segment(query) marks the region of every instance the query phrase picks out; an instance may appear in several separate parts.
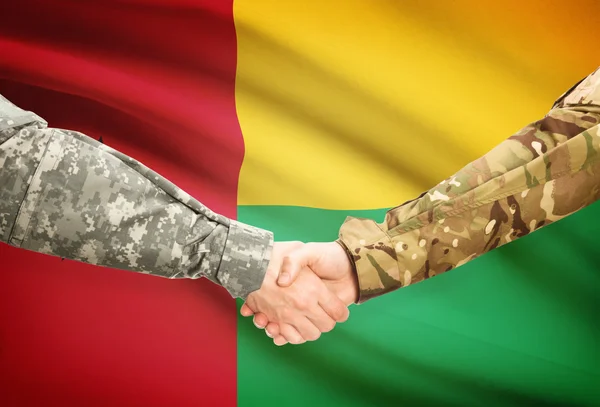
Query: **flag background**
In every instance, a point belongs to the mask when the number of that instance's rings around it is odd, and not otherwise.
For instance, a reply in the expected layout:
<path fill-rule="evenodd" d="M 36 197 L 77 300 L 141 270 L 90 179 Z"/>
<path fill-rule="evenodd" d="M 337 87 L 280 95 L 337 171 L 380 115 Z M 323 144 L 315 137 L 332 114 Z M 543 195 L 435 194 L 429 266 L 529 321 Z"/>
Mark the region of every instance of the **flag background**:
<path fill-rule="evenodd" d="M 230 217 L 236 217 L 237 182 L 243 155 L 243 141 L 236 115 L 234 94 L 237 53 L 232 1 L 142 1 L 120 0 L 83 2 L 74 0 L 2 2 L 0 13 L 1 93 L 20 106 L 35 111 L 55 127 L 77 129 L 143 162 L 218 212 Z M 27 252 L 1 245 L 0 320 L 0 406 L 231 406 L 236 404 L 236 308 L 228 293 L 206 280 L 174 281 L 84 265 Z"/>
<path fill-rule="evenodd" d="M 475 1 L 412 1 L 404 2 L 351 0 L 302 2 L 256 0 L 234 2 L 238 50 L 236 101 L 246 152 L 240 175 L 238 194 L 240 220 L 272 229 L 279 240 L 332 241 L 347 214 L 383 220 L 386 209 L 412 199 L 474 160 L 530 122 L 540 119 L 562 93 L 597 67 L 599 58 L 587 39 L 599 35 L 600 9 L 598 2 L 510 1 L 495 4 Z M 589 238 L 598 234 L 600 208 L 597 204 L 568 219 L 482 257 L 450 273 L 351 308 L 351 319 L 313 344 L 275 349 L 242 317 L 238 325 L 238 405 L 337 405 L 592 405 L 600 403 L 600 382 L 597 313 L 600 303 L 599 257 Z"/>
<path fill-rule="evenodd" d="M 593 0 L 558 2 L 509 0 L 495 6 L 472 0 L 403 2 L 355 0 L 318 2 L 260 0 L 116 0 L 97 2 L 23 0 L 17 5 L 0 5 L 0 92 L 18 105 L 37 112 L 54 126 L 79 130 L 140 160 L 222 214 L 274 230 L 277 240 L 332 240 L 347 214 L 382 219 L 386 209 L 412 198 L 475 159 L 525 125 L 543 116 L 557 97 L 599 64 L 594 40 L 600 33 L 600 6 Z M 351 319 L 315 343 L 277 348 L 247 320 L 236 317 L 235 304 L 224 291 L 206 281 L 173 281 L 84 265 L 0 246 L 0 405 L 50 405 L 180 406 L 203 405 L 448 405 L 592 405 L 600 403 L 597 311 L 600 305 L 597 245 L 599 205 L 593 207 L 482 257 L 450 273 L 351 308 Z"/>

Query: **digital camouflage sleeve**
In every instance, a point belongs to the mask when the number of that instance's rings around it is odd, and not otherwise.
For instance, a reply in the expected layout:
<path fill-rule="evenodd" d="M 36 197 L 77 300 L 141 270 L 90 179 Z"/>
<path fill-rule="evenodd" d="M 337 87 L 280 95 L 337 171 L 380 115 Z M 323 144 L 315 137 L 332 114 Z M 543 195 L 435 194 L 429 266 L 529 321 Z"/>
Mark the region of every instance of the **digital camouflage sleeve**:
<path fill-rule="evenodd" d="M 48 128 L 46 122 L 34 113 L 22 110 L 0 95 L 0 241 L 25 249 L 102 266 L 135 271 L 170 278 L 192 278 L 205 277 L 227 289 L 232 296 L 243 298 L 261 286 L 270 257 L 273 239 L 273 233 L 231 220 L 215 213 L 162 177 L 135 160 L 78 132 Z"/>
<path fill-rule="evenodd" d="M 385 220 L 381 225 L 367 219 L 348 218 L 341 228 L 338 242 L 345 246 L 353 262 L 358 275 L 361 302 L 458 267 L 482 254 L 559 220 L 596 201 L 600 196 L 600 70 L 597 70 L 562 96 L 544 118 L 522 129 L 481 158 L 469 164 L 457 173 L 415 199 L 388 211 Z"/>

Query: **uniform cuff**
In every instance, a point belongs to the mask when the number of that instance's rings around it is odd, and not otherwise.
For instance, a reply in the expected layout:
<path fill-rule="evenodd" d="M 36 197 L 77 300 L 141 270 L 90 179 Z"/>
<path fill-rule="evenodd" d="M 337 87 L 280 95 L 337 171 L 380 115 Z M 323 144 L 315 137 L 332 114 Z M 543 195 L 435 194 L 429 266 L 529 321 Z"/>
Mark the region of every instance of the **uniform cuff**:
<path fill-rule="evenodd" d="M 231 220 L 229 231 L 222 258 L 217 275 L 217 280 L 232 296 L 244 299 L 252 292 L 261 287 L 270 259 L 273 243 L 273 236 L 272 232 Z"/>
<path fill-rule="evenodd" d="M 348 217 L 340 229 L 339 240 L 347 249 L 352 258 L 357 273 L 359 286 L 359 294 L 358 303 L 362 303 L 370 299 L 387 293 L 403 286 L 403 281 L 400 275 L 397 254 L 390 238 L 373 220 Z"/>

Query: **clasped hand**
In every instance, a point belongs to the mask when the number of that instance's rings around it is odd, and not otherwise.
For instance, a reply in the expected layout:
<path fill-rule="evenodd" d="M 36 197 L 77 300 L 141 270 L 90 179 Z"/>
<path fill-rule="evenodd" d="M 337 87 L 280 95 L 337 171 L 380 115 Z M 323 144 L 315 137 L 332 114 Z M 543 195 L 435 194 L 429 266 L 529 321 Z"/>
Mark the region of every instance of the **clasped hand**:
<path fill-rule="evenodd" d="M 344 249 L 336 242 L 320 243 L 282 242 L 274 244 L 270 262 L 261 288 L 249 295 L 241 310 L 241 314 L 246 317 L 254 316 L 254 322 L 257 327 L 265 330 L 278 347 L 287 343 L 298 344 L 318 339 L 322 333 L 331 331 L 337 323 L 345 322 L 349 316 L 348 306 L 356 301 L 358 296 L 358 282 Z"/>

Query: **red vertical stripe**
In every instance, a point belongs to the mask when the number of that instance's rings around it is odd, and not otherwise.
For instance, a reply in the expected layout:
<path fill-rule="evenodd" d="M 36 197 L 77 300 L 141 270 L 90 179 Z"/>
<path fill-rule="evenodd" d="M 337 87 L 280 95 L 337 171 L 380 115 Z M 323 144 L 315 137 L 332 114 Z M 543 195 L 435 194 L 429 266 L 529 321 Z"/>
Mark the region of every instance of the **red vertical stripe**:
<path fill-rule="evenodd" d="M 151 0 L 71 1 L 23 0 L 0 7 L 0 92 L 20 106 L 35 111 L 53 126 L 79 130 L 136 158 L 168 178 L 219 213 L 235 217 L 238 173 L 243 155 L 243 142 L 236 115 L 234 98 L 236 43 L 231 0 L 217 1 Z M 236 400 L 236 335 L 235 305 L 226 292 L 206 281 L 176 281 L 83 265 L 0 245 L 0 405 L 121 406 L 165 406 L 234 405 Z"/>

